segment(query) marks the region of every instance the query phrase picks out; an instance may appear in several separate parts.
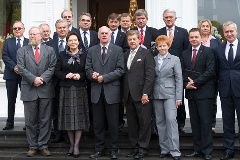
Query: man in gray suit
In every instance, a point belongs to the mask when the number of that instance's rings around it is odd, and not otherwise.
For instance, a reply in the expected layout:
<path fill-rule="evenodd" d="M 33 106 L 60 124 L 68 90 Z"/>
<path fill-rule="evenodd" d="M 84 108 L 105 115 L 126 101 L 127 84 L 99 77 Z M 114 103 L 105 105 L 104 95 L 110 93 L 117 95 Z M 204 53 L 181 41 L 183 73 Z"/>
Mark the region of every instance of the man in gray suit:
<path fill-rule="evenodd" d="M 24 108 L 26 128 L 26 132 L 27 138 L 29 145 L 29 150 L 25 156 L 32 157 L 37 153 L 37 149 L 40 150 L 42 155 L 50 157 L 51 153 L 48 149 L 48 141 L 50 137 L 51 129 L 51 114 L 52 100 L 54 97 L 54 88 L 52 80 L 56 63 L 56 56 L 53 48 L 43 44 L 41 44 L 42 36 L 43 33 L 41 28 L 37 27 L 32 27 L 29 31 L 29 35 L 30 45 L 20 48 L 17 52 L 17 64 L 19 68 L 19 73 L 22 77 L 21 88 L 21 99 L 24 104 Z M 37 127 L 39 124 L 39 134 L 37 131 Z"/>
<path fill-rule="evenodd" d="M 113 159 L 118 159 L 117 155 L 118 151 L 117 146 L 118 131 L 119 109 L 119 103 L 121 102 L 120 87 L 120 79 L 124 73 L 124 60 L 122 48 L 119 47 L 111 43 L 110 42 L 111 33 L 109 27 L 104 26 L 99 28 L 98 35 L 99 41 L 100 39 L 100 44 L 94 46 L 89 49 L 87 56 L 85 69 L 88 78 L 91 82 L 91 98 L 93 114 L 93 125 L 95 137 L 95 153 L 90 156 L 90 158 L 95 159 L 105 155 L 104 148 L 105 119 L 105 114 L 107 118 L 108 128 L 110 134 L 110 146 L 109 144 L 110 158 Z"/>

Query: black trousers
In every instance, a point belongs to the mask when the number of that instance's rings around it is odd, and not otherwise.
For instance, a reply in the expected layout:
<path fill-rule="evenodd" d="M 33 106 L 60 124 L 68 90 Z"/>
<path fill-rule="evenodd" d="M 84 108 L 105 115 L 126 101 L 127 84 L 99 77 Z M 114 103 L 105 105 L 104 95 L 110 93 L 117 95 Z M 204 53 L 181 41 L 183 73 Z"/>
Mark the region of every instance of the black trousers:
<path fill-rule="evenodd" d="M 138 149 L 142 152 L 148 152 L 149 142 L 150 144 L 151 132 L 151 123 L 152 107 L 151 103 L 147 103 L 149 104 L 142 105 L 141 101 L 134 101 L 130 95 L 126 104 L 126 110 L 128 127 L 128 131 L 130 143 L 132 148 L 134 149 Z"/>
<path fill-rule="evenodd" d="M 202 152 L 204 154 L 211 154 L 213 150 L 213 145 L 212 126 L 212 121 L 213 103 L 213 99 L 211 98 L 207 98 L 209 99 L 204 99 L 188 100 L 189 107 L 190 121 L 192 130 L 193 138 L 193 145 L 194 151 L 198 152 Z"/>
<path fill-rule="evenodd" d="M 182 105 L 180 105 L 177 109 L 177 116 L 178 128 L 182 127 L 183 128 L 185 126 L 186 114 L 184 100 L 184 95 L 183 93 L 182 101 Z M 183 92 L 184 94 L 184 91 Z"/>
<path fill-rule="evenodd" d="M 223 124 L 223 132 L 224 130 L 223 139 L 223 146 L 225 149 L 227 153 L 232 154 L 234 151 L 234 146 L 235 128 L 235 111 L 236 111 L 238 122 L 238 136 L 240 140 L 240 134 L 239 130 L 240 126 L 240 97 L 237 97 L 232 94 L 228 95 L 230 96 L 224 97 L 220 97 L 221 101 L 222 114 Z"/>
<path fill-rule="evenodd" d="M 18 90 L 18 86 L 20 89 L 21 78 L 19 75 L 18 78 L 13 80 L 6 80 L 7 97 L 8 99 L 8 119 L 7 117 L 6 125 L 14 126 L 15 107 L 17 95 Z"/>
<path fill-rule="evenodd" d="M 103 152 L 105 148 L 104 149 L 105 139 L 105 132 L 106 122 L 108 125 L 108 130 L 110 135 L 109 138 L 109 145 L 108 149 L 111 150 L 117 150 L 118 131 L 119 115 L 119 103 L 112 104 L 108 104 L 106 101 L 104 94 L 104 90 L 102 88 L 101 94 L 99 100 L 95 105 L 93 102 L 92 106 L 93 116 L 93 124 L 95 139 L 95 151 L 98 152 Z"/>

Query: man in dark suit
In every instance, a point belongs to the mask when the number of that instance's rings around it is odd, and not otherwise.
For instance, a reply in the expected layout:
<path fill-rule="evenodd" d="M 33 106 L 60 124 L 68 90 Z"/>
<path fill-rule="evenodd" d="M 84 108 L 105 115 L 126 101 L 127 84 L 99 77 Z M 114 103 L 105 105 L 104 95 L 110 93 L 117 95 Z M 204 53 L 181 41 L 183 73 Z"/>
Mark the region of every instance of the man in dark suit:
<path fill-rule="evenodd" d="M 8 130 L 14 128 L 14 124 L 15 106 L 17 96 L 18 88 L 20 85 L 21 81 L 21 77 L 18 73 L 18 69 L 16 56 L 17 54 L 17 50 L 23 46 L 29 45 L 28 44 L 29 40 L 28 39 L 23 37 L 23 33 L 25 32 L 24 24 L 20 21 L 16 21 L 13 25 L 13 31 L 14 37 L 7 39 L 6 40 L 3 47 L 2 52 L 2 58 L 5 65 L 4 75 L 3 79 L 6 80 L 6 85 L 8 101 L 8 116 L 5 127 L 3 127 L 3 130 Z"/>
<path fill-rule="evenodd" d="M 193 137 L 193 146 L 194 152 L 188 155 L 184 155 L 187 157 L 197 157 L 203 154 L 205 160 L 211 160 L 212 158 L 213 145 L 212 128 L 213 99 L 215 91 L 214 79 L 215 77 L 215 58 L 213 50 L 205 46 L 201 45 L 201 39 L 200 30 L 197 28 L 192 28 L 189 32 L 189 40 L 192 47 L 190 47 L 182 53 L 182 66 L 184 77 L 184 86 L 186 93 L 186 98 L 188 99 L 190 119 Z"/>
<path fill-rule="evenodd" d="M 80 34 L 80 48 L 81 48 L 83 52 L 87 52 L 89 48 L 95 45 L 99 44 L 98 36 L 96 31 L 90 30 L 91 25 L 92 23 L 92 19 L 90 13 L 82 13 L 84 14 L 80 15 L 78 23 L 80 28 L 77 33 L 79 36 Z"/>
<path fill-rule="evenodd" d="M 65 9 L 64 9 L 61 14 L 61 18 L 67 21 L 68 25 L 68 31 L 69 33 L 72 32 L 78 33 L 79 32 L 77 28 L 73 27 L 72 23 L 73 25 L 73 15 L 72 11 Z M 53 38 L 57 37 L 57 32 L 54 32 Z"/>
<path fill-rule="evenodd" d="M 115 13 L 112 13 L 108 16 L 107 23 L 111 31 L 111 37 L 110 42 L 121 47 L 123 50 L 123 52 L 127 51 L 129 48 L 129 47 L 127 43 L 126 36 L 124 32 L 122 32 L 118 29 L 119 25 L 119 15 Z"/>
<path fill-rule="evenodd" d="M 42 155 L 47 156 L 51 156 L 51 153 L 48 149 L 48 141 L 50 137 L 51 133 L 51 118 L 52 100 L 54 97 L 54 87 L 52 78 L 54 74 L 55 67 L 57 59 L 53 48 L 41 43 L 43 33 L 40 27 L 31 27 L 29 33 L 30 45 L 20 48 L 17 52 L 17 64 L 19 68 L 19 73 L 22 77 L 21 88 L 21 99 L 24 104 L 24 108 L 26 128 L 26 132 L 27 140 L 29 144 L 29 150 L 26 155 L 28 157 L 34 156 L 37 152 L 37 150 L 40 150 Z M 39 124 L 39 132 L 38 134 L 37 127 Z"/>
<path fill-rule="evenodd" d="M 182 52 L 188 48 L 189 46 L 188 33 L 186 29 L 179 27 L 175 25 L 176 17 L 176 13 L 175 11 L 170 9 L 166 9 L 163 13 L 163 20 L 166 26 L 160 29 L 159 32 L 160 35 L 165 35 L 171 38 L 171 47 L 169 48 L 169 52 L 173 55 L 178 56 L 181 60 L 182 54 Z M 181 133 L 185 133 L 184 127 L 185 125 L 186 114 L 184 102 L 184 96 L 183 94 L 182 103 L 183 101 L 182 105 L 178 107 L 177 112 L 177 117 L 179 132 Z"/>
<path fill-rule="evenodd" d="M 59 53 L 65 50 L 65 48 L 67 48 L 66 42 L 66 38 L 68 33 L 68 25 L 66 20 L 62 19 L 58 19 L 55 24 L 56 30 L 57 35 L 53 37 L 53 39 L 47 42 L 46 41 L 46 45 L 53 47 L 56 55 L 57 58 Z M 55 97 L 53 100 L 52 116 L 53 124 L 53 128 L 55 137 L 53 141 L 51 142 L 56 143 L 63 141 L 63 140 L 68 143 L 69 141 L 66 131 L 64 131 L 58 130 L 58 115 L 59 101 L 59 97 L 60 89 L 59 82 L 57 78 L 58 77 L 54 77 L 54 81 Z"/>
<path fill-rule="evenodd" d="M 110 132 L 110 142 L 109 146 L 110 156 L 111 159 L 117 159 L 118 147 L 117 149 L 118 129 L 119 107 L 119 103 L 121 102 L 120 87 L 120 80 L 124 73 L 124 60 L 123 53 L 121 48 L 109 42 L 111 36 L 111 32 L 109 28 L 104 26 L 100 28 L 99 27 L 98 36 L 100 40 L 100 44 L 94 46 L 89 49 L 87 56 L 85 70 L 86 68 L 86 74 L 88 78 L 92 81 L 91 90 L 91 97 L 93 112 L 93 119 L 95 139 L 95 153 L 89 156 L 90 158 L 95 159 L 105 155 L 104 148 L 105 121 L 107 119 L 109 134 Z"/>
<path fill-rule="evenodd" d="M 119 18 L 120 26 L 119 30 L 120 28 L 121 32 L 127 33 L 126 32 L 129 30 L 130 30 L 131 25 L 132 21 L 132 19 L 129 13 L 122 13 Z"/>
<path fill-rule="evenodd" d="M 148 18 L 148 14 L 146 10 L 142 9 L 138 9 L 135 13 L 134 15 L 134 19 L 137 26 L 136 28 L 133 28 L 133 30 L 138 30 L 140 34 L 140 44 L 144 45 L 147 49 L 151 49 L 151 48 L 154 43 L 156 38 L 157 38 L 158 34 L 158 30 L 156 28 L 148 27 L 147 24 Z"/>
<path fill-rule="evenodd" d="M 96 31 L 90 30 L 91 25 L 92 23 L 92 19 L 90 13 L 83 13 L 83 14 L 79 16 L 79 29 L 77 34 L 80 35 L 80 43 L 79 47 L 83 50 L 82 51 L 87 53 L 89 48 L 100 43 L 99 42 L 98 36 Z M 88 95 L 89 111 L 90 128 L 90 132 L 93 132 L 93 117 L 91 99 L 91 80 L 90 82 L 87 78 L 87 91 Z"/>
<path fill-rule="evenodd" d="M 126 157 L 133 157 L 136 159 L 140 159 L 144 157 L 148 154 L 148 148 L 151 136 L 151 124 L 152 106 L 149 102 L 149 99 L 152 95 L 152 91 L 153 85 L 155 78 L 155 63 L 152 55 L 149 50 L 140 47 L 140 35 L 138 31 L 134 30 L 127 31 L 127 37 L 128 43 L 130 47 L 130 51 L 124 53 L 125 64 L 124 87 L 124 101 L 126 108 L 128 127 L 129 138 L 132 150 Z"/>
<path fill-rule="evenodd" d="M 222 113 L 224 137 L 223 141 L 223 145 L 225 152 L 219 160 L 225 160 L 230 159 L 234 157 L 234 148 L 235 126 L 235 110 L 237 115 L 238 121 L 238 127 L 240 123 L 240 87 L 239 83 L 240 69 L 240 43 L 237 37 L 238 32 L 236 23 L 232 22 L 233 21 L 228 21 L 223 24 L 223 32 L 226 39 L 226 43 L 219 45 L 216 49 L 217 69 L 218 85 L 219 93 L 221 101 Z"/>
<path fill-rule="evenodd" d="M 112 13 L 108 16 L 107 23 L 111 31 L 111 37 L 110 42 L 116 45 L 117 45 L 123 49 L 123 52 L 126 52 L 129 48 L 128 44 L 127 43 L 126 34 L 118 29 L 120 23 L 120 19 L 118 14 L 114 13 Z M 124 114 L 124 106 L 122 102 L 120 106 L 119 117 L 119 131 L 122 131 L 125 123 L 124 118 L 123 120 Z"/>
<path fill-rule="evenodd" d="M 38 26 L 43 30 L 42 44 L 43 43 L 44 43 L 51 40 L 53 39 L 50 37 L 51 32 L 50 27 L 47 23 L 43 23 Z"/>

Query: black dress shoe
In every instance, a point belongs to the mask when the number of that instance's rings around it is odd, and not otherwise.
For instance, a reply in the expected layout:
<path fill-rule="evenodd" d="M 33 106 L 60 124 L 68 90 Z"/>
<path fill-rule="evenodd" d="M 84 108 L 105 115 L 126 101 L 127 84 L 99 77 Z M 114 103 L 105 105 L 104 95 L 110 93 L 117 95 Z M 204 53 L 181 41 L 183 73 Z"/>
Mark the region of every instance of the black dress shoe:
<path fill-rule="evenodd" d="M 183 155 L 186 157 L 200 157 L 202 154 L 198 152 L 192 152 L 194 153 Z"/>
<path fill-rule="evenodd" d="M 104 156 L 105 156 L 105 153 L 103 152 L 95 152 L 95 153 L 89 156 L 89 158 L 94 159 Z"/>
<path fill-rule="evenodd" d="M 159 156 L 160 158 L 164 158 L 170 156 L 170 153 L 166 153 L 164 154 L 160 154 Z"/>
<path fill-rule="evenodd" d="M 68 152 L 67 155 L 68 156 L 73 156 L 73 151 L 72 153 Z"/>
<path fill-rule="evenodd" d="M 113 159 L 118 159 L 117 154 L 118 156 L 118 151 L 113 150 L 113 151 L 110 152 L 110 158 Z"/>
<path fill-rule="evenodd" d="M 10 125 L 5 125 L 7 126 L 3 127 L 3 130 L 10 130 L 14 128 L 14 126 Z"/>
<path fill-rule="evenodd" d="M 149 153 L 139 152 L 133 157 L 136 159 L 140 159 L 146 157 L 148 154 Z"/>
<path fill-rule="evenodd" d="M 212 156 L 210 155 L 205 155 L 204 158 L 204 160 L 212 160 Z"/>
<path fill-rule="evenodd" d="M 223 156 L 219 159 L 222 160 L 227 160 L 233 158 L 234 158 L 234 154 L 226 153 L 224 154 L 226 155 L 221 155 Z"/>
<path fill-rule="evenodd" d="M 23 127 L 24 132 L 26 129 L 26 127 Z"/>
<path fill-rule="evenodd" d="M 137 151 L 132 151 L 125 156 L 127 157 L 133 157 L 139 152 Z"/>
<path fill-rule="evenodd" d="M 173 160 L 180 160 L 180 156 L 173 156 L 173 158 L 172 156 Z"/>

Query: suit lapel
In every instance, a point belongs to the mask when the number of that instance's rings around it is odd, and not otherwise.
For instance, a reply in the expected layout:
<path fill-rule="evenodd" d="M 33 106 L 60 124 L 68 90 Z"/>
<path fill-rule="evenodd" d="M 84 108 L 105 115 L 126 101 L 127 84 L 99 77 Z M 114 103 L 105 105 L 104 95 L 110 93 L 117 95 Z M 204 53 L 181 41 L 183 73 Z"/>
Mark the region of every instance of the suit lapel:
<path fill-rule="evenodd" d="M 204 46 L 203 48 L 202 44 L 197 52 L 196 61 L 195 59 L 194 69 L 198 61 L 200 56 L 202 55 L 203 50 Z"/>
<path fill-rule="evenodd" d="M 240 47 L 239 47 L 240 45 L 240 41 L 238 41 L 238 44 L 235 58 L 234 59 L 233 64 L 234 66 L 235 62 L 239 62 L 240 60 Z"/>
<path fill-rule="evenodd" d="M 13 37 L 11 40 L 11 43 L 15 51 L 17 51 L 16 38 L 17 37 Z"/>
<path fill-rule="evenodd" d="M 26 37 L 25 39 L 24 37 L 23 46 L 27 46 L 28 45 Z"/>
<path fill-rule="evenodd" d="M 43 57 L 46 52 L 47 54 L 46 49 L 44 45 L 40 45 L 40 51 L 39 64 L 41 62 L 42 58 Z M 35 60 L 35 55 L 34 58 Z"/>
<path fill-rule="evenodd" d="M 136 53 L 136 55 L 135 55 L 131 64 L 130 71 L 132 67 L 136 64 L 138 60 L 142 60 L 140 57 L 142 52 L 142 48 L 140 46 L 138 50 Z"/>
<path fill-rule="evenodd" d="M 162 64 L 161 69 L 169 62 L 171 57 L 170 53 L 168 53 L 167 57 L 164 59 Z"/>
<path fill-rule="evenodd" d="M 117 34 L 116 37 L 117 35 L 115 42 L 115 44 L 118 44 L 119 40 L 120 42 L 121 36 L 121 31 L 118 30 Z"/>
<path fill-rule="evenodd" d="M 29 45 L 27 51 L 28 54 L 32 59 L 36 64 L 36 62 L 33 50 L 31 45 Z M 41 55 L 41 50 L 40 53 Z"/>
<path fill-rule="evenodd" d="M 113 48 L 112 50 L 113 46 L 114 45 L 110 43 L 108 47 L 106 57 L 105 56 L 104 65 L 110 56 L 111 56 Z"/>
<path fill-rule="evenodd" d="M 104 64 L 104 63 L 102 59 L 101 48 L 100 43 L 97 47 L 96 51 L 97 53 L 98 58 L 102 65 Z"/>

